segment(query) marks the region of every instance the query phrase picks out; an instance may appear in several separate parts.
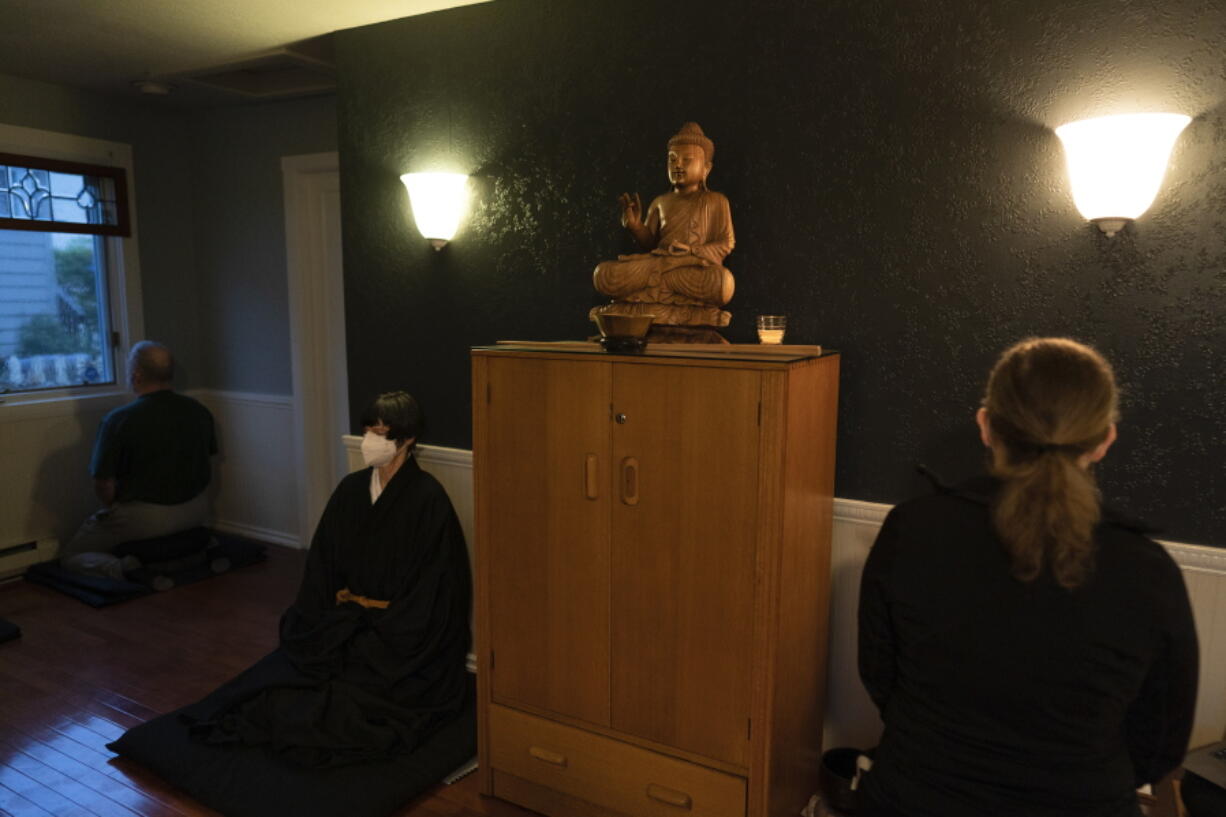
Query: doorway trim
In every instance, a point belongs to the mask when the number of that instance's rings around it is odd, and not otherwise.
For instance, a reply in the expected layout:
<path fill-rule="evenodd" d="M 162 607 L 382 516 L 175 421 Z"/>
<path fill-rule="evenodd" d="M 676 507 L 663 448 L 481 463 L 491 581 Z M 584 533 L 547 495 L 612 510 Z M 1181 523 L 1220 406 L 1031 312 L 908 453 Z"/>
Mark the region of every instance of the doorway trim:
<path fill-rule="evenodd" d="M 286 227 L 286 257 L 293 394 L 292 403 L 298 482 L 299 547 L 308 548 L 314 528 L 339 478 L 347 472 L 342 437 L 349 429 L 343 286 L 341 263 L 338 154 L 334 152 L 282 157 L 282 166 Z"/>

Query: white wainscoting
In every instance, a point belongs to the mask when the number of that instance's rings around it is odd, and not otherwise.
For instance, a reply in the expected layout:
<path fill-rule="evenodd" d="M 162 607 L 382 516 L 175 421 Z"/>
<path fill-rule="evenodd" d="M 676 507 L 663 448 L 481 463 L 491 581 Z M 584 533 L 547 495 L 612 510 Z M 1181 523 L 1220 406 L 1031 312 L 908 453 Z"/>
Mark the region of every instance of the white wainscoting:
<path fill-rule="evenodd" d="M 108 411 L 131 400 L 132 395 L 116 389 L 93 397 L 70 400 L 29 401 L 0 406 L 0 486 L 5 498 L 0 503 L 0 549 L 32 541 L 68 540 L 83 520 L 98 508 L 88 467 L 98 424 Z M 194 390 L 186 392 L 206 405 L 215 416 L 220 451 L 214 463 L 214 477 L 211 489 L 216 527 L 265 541 L 292 546 L 300 546 L 297 516 L 298 481 L 293 459 L 292 410 L 290 397 L 209 390 Z"/>
<path fill-rule="evenodd" d="M 120 389 L 114 389 L 92 396 L 73 399 L 33 400 L 0 404 L 0 522 L 0 549 L 35 541 L 67 541 L 86 517 L 99 508 L 88 468 L 98 424 L 107 412 L 132 398 Z M 23 559 L 14 559 L 11 564 L 23 563 L 9 572 L 20 572 L 26 565 Z M 41 555 L 49 559 L 54 554 L 44 550 Z"/>
<path fill-rule="evenodd" d="M 857 614 L 860 578 L 863 566 L 880 527 L 891 505 L 835 498 L 832 540 L 832 572 L 827 712 L 825 719 L 824 742 L 825 747 L 843 746 L 872 747 L 877 741 L 882 727 L 877 712 L 860 683 L 857 670 Z M 1162 542 L 1183 570 L 1196 619 L 1201 650 L 1200 681 L 1196 720 L 1190 745 L 1197 746 L 1222 739 L 1226 731 L 1226 549 Z M 444 485 L 455 506 L 471 550 L 473 504 L 471 451 L 422 445 L 418 450 L 418 462 Z M 360 437 L 347 435 L 344 439 L 352 470 L 361 467 Z"/>
<path fill-rule="evenodd" d="M 298 516 L 299 483 L 294 448 L 292 397 L 287 396 L 203 389 L 187 392 L 208 407 L 215 419 L 219 451 L 214 463 L 213 479 L 210 489 L 215 527 L 263 541 L 301 548 L 309 538 L 300 535 Z"/>
<path fill-rule="evenodd" d="M 882 728 L 875 709 L 859 682 L 856 666 L 856 626 L 860 578 L 865 560 L 890 505 L 835 498 L 832 550 L 831 645 L 826 733 L 827 746 L 873 746 Z M 1189 746 L 1194 747 L 1221 740 L 1226 732 L 1226 549 L 1160 541 L 1181 568 L 1189 593 L 1200 641 L 1200 676 L 1195 723 Z"/>

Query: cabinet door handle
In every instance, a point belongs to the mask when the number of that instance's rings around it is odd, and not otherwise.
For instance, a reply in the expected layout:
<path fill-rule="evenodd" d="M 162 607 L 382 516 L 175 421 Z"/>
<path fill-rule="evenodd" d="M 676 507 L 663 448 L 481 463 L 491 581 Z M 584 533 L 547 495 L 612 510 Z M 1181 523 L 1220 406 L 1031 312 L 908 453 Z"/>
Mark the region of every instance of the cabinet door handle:
<path fill-rule="evenodd" d="M 647 786 L 646 794 L 649 798 L 681 809 L 690 810 L 692 806 L 691 797 L 686 793 L 652 783 Z"/>
<path fill-rule="evenodd" d="M 563 767 L 567 767 L 567 760 L 566 756 L 550 750 L 539 747 L 533 746 L 528 749 L 528 754 L 532 757 L 555 766 Z"/>
<path fill-rule="evenodd" d="M 587 499 L 594 500 L 598 498 L 598 459 L 596 454 L 587 454 L 585 465 L 585 495 Z"/>
<path fill-rule="evenodd" d="M 632 506 L 637 504 L 639 500 L 638 491 L 638 460 L 633 457 L 628 457 L 622 460 L 621 489 L 621 498 L 624 503 Z"/>

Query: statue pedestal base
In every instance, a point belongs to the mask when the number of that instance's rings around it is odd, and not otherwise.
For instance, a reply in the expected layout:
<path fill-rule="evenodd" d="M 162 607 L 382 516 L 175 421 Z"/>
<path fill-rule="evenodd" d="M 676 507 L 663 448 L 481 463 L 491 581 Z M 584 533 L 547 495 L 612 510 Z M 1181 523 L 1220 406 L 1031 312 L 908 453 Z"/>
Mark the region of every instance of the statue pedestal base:
<path fill-rule="evenodd" d="M 649 343 L 676 344 L 695 343 L 700 344 L 725 344 L 729 342 L 711 327 L 691 326 L 652 325 L 647 335 L 647 339 Z"/>
<path fill-rule="evenodd" d="M 599 338 L 600 346 L 607 352 L 618 354 L 640 354 L 644 352 L 647 346 L 647 342 L 644 338 L 624 336 L 607 336 Z"/>

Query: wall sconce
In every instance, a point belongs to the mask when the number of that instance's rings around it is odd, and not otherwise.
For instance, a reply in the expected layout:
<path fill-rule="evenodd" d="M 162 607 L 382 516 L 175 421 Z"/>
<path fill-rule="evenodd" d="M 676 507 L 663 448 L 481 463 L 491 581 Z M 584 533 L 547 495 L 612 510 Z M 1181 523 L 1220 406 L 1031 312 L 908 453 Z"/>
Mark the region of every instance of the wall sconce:
<path fill-rule="evenodd" d="M 443 173 L 408 173 L 399 177 L 406 187 L 417 226 L 423 237 L 427 238 L 436 251 L 442 249 L 454 236 L 465 210 L 468 199 L 468 176 L 463 174 Z"/>
<path fill-rule="evenodd" d="M 1065 149 L 1075 204 L 1082 215 L 1096 224 L 1108 236 L 1112 236 L 1132 220 L 1144 213 L 1153 202 L 1165 173 L 1167 162 L 1175 140 L 1191 119 L 1183 114 L 1148 113 L 1110 116 L 1069 123 L 1055 129 Z"/>

